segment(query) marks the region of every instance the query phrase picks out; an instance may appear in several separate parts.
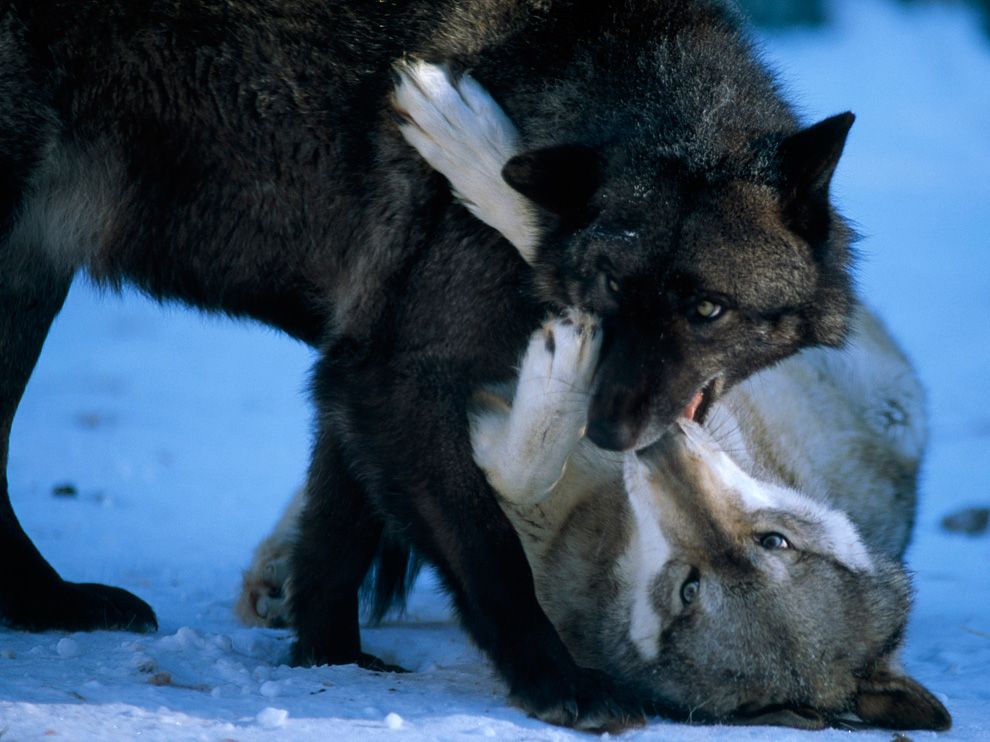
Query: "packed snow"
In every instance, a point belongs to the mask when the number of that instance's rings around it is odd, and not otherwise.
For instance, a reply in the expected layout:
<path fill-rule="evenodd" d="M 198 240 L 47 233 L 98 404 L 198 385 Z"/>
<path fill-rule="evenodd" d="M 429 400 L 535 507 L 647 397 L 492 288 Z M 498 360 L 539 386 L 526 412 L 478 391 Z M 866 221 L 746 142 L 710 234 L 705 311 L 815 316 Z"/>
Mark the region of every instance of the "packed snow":
<path fill-rule="evenodd" d="M 0 739 L 27 740 L 51 736 L 75 740 L 436 739 L 578 739 L 584 735 L 536 722 L 508 703 L 503 683 L 451 618 L 446 599 L 428 573 L 419 581 L 406 615 L 364 631 L 365 650 L 413 671 L 403 675 L 371 673 L 354 667 L 288 668 L 289 632 L 241 628 L 231 612 L 243 566 L 305 472 L 311 421 L 305 388 L 312 352 L 268 330 L 151 303 L 136 294 L 106 295 L 79 279 L 52 333 L 14 425 L 9 474 L 14 508 L 42 552 L 69 579 L 121 584 L 153 604 L 162 625 L 157 633 L 25 634 L 0 628 Z M 859 279 L 863 296 L 881 311 L 916 363 L 930 393 L 932 437 L 910 565 L 916 574 L 917 600 L 904 656 L 905 667 L 945 702 L 956 720 L 946 739 L 990 739 L 990 535 L 953 534 L 940 527 L 942 517 L 968 506 L 990 506 L 990 147 L 990 46 L 973 16 L 958 5 L 897 5 L 879 0 L 838 0 L 831 5 L 834 22 L 823 30 L 789 32 L 767 38 L 767 58 L 779 68 L 808 121 L 851 108 L 858 116 L 834 186 L 840 203 L 864 235 Z M 690 726 L 655 720 L 625 739 L 804 739 L 807 732 Z M 851 733 L 831 730 L 814 739 L 849 739 Z M 890 732 L 854 732 L 863 739 L 890 739 Z"/>

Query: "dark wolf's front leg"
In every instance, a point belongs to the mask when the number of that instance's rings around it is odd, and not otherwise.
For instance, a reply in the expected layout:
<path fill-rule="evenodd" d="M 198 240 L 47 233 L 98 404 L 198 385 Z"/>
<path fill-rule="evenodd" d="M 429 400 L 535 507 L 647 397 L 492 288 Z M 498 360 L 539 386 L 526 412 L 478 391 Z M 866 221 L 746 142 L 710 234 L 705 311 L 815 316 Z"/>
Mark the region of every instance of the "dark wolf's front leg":
<path fill-rule="evenodd" d="M 75 268 L 68 259 L 53 256 L 50 242 L 37 214 L 32 214 L 26 199 L 37 196 L 38 181 L 31 177 L 58 131 L 44 102 L 47 97 L 33 86 L 37 76 L 27 74 L 18 62 L 24 50 L 23 40 L 7 21 L 0 30 L 0 159 L 0 565 L 0 622 L 19 628 L 38 631 L 51 629 L 84 630 L 111 628 L 146 630 L 157 628 L 154 614 L 148 605 L 124 590 L 95 584 L 77 584 L 64 581 L 38 551 L 20 525 L 10 502 L 6 472 L 12 421 L 51 324 L 65 300 Z M 72 226 L 63 228 L 62 239 L 74 232 Z"/>
<path fill-rule="evenodd" d="M 473 462 L 468 432 L 467 386 L 457 373 L 417 367 L 414 360 L 387 365 L 378 363 L 345 372 L 329 363 L 318 371 L 318 389 L 335 389 L 333 414 L 324 409 L 321 418 L 334 422 L 332 435 L 344 447 L 348 465 L 359 471 L 377 510 L 383 514 L 390 528 L 437 567 L 473 640 L 491 657 L 517 703 L 534 715 L 549 722 L 589 729 L 618 729 L 642 717 L 623 707 L 611 682 L 601 675 L 577 666 L 536 601 L 531 574 L 516 533 L 503 515 L 482 473 Z M 329 627 L 319 613 L 327 604 L 323 599 L 305 603 L 295 597 L 294 616 L 301 650 L 322 646 L 327 631 L 341 632 L 338 645 L 313 659 L 328 661 L 345 646 L 353 653 L 351 625 Z M 352 517 L 326 521 L 304 532 L 298 553 L 316 555 L 335 539 L 345 543 L 354 538 L 360 522 Z M 356 590 L 357 560 L 347 557 L 344 576 L 328 575 L 333 583 L 349 582 Z M 300 591 L 296 576 L 311 568 L 303 559 L 295 560 L 293 596 Z M 333 605 L 334 615 L 344 617 L 343 608 Z M 338 507 L 330 501 L 310 509 Z M 371 559 L 366 543 L 360 559 Z M 323 496 L 332 497 L 338 493 L 327 490 Z"/>
<path fill-rule="evenodd" d="M 150 630 L 158 628 L 154 614 L 147 604 L 125 590 L 98 584 L 79 584 L 64 581 L 38 551 L 22 528 L 10 503 L 7 479 L 8 446 L 12 420 L 51 323 L 63 303 L 71 281 L 71 272 L 50 265 L 36 243 L 26 240 L 24 233 L 16 231 L 0 241 L 0 414 L 0 565 L 0 622 L 22 629 L 40 631 L 56 629 L 73 631 L 103 629 Z M 0 230 L 5 221 L 0 213 Z"/>

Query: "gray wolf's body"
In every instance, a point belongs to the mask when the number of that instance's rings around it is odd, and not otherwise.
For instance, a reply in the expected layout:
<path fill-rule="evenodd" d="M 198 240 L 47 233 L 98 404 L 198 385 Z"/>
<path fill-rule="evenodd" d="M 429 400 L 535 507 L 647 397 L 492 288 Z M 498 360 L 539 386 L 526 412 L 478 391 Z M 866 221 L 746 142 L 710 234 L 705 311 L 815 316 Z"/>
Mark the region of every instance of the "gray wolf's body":
<path fill-rule="evenodd" d="M 539 601 L 578 663 L 618 677 L 667 713 L 699 721 L 724 719 L 810 728 L 861 723 L 892 728 L 947 728 L 951 720 L 941 703 L 899 669 L 898 658 L 909 610 L 909 583 L 900 565 L 915 518 L 918 469 L 927 443 L 923 391 L 909 363 L 874 314 L 861 307 L 855 313 L 845 349 L 809 349 L 737 385 L 710 408 L 704 427 L 684 419 L 649 449 L 624 455 L 602 450 L 584 436 L 592 375 L 602 339 L 596 320 L 579 315 L 549 323 L 530 342 L 515 385 L 481 392 L 471 420 L 475 457 L 499 495 L 500 504 L 519 535 L 531 567 Z M 252 558 L 237 607 L 242 620 L 253 625 L 278 625 L 285 619 L 288 590 L 285 568 L 298 525 L 301 493 Z"/>
<path fill-rule="evenodd" d="M 466 410 L 474 389 L 509 378 L 520 352 L 550 307 L 578 306 L 602 316 L 607 337 L 591 406 L 589 436 L 604 448 L 625 449 L 654 440 L 699 392 L 709 404 L 722 389 L 805 346 L 841 342 L 850 306 L 848 230 L 829 205 L 828 185 L 853 118 L 844 114 L 803 130 L 721 3 L 699 0 L 330 2 L 326 0 L 6 0 L 0 6 L 0 461 L 5 473 L 10 423 L 48 330 L 78 270 L 112 286 L 130 281 L 153 296 L 262 321 L 322 349 L 313 384 L 318 417 L 303 533 L 293 559 L 296 662 L 373 662 L 359 651 L 357 589 L 376 558 L 383 605 L 399 591 L 410 546 L 437 566 L 471 635 L 492 658 L 522 706 L 548 720 L 595 727 L 636 711 L 602 674 L 577 667 L 535 599 L 524 553 L 471 455 Z M 499 180 L 525 198 L 529 231 L 509 238 L 524 246 L 531 269 L 499 234 L 471 217 L 400 135 L 390 103 L 392 64 L 406 54 L 470 68 L 503 105 L 519 130 L 520 152 Z M 0 617 L 26 629 L 154 628 L 154 614 L 144 602 L 117 588 L 64 581 L 34 548 L 10 508 L 5 474 L 0 495 L 0 559 L 17 567 L 0 575 Z"/>
<path fill-rule="evenodd" d="M 891 728 L 947 728 L 951 717 L 931 694 L 899 670 L 898 658 L 909 610 L 909 584 L 900 564 L 914 521 L 918 469 L 926 439 L 922 391 L 911 367 L 874 315 L 860 307 L 853 315 L 847 348 L 807 350 L 737 385 L 710 408 L 704 427 L 684 418 L 651 447 L 621 456 L 600 450 L 580 434 L 587 420 L 588 369 L 595 366 L 597 324 L 585 317 L 551 324 L 529 346 L 511 406 L 492 398 L 473 420 L 474 455 L 501 496 L 502 507 L 519 533 L 533 572 L 538 599 L 579 664 L 613 674 L 634 685 L 637 697 L 653 697 L 666 711 L 700 720 L 739 718 L 813 728 L 846 721 L 854 713 L 861 722 Z"/>
<path fill-rule="evenodd" d="M 926 442 L 923 394 L 912 367 L 875 316 L 857 304 L 847 345 L 841 349 L 809 349 L 738 384 L 698 415 L 704 395 L 699 393 L 683 408 L 686 418 L 705 418 L 705 429 L 685 418 L 650 447 L 624 457 L 595 445 L 585 437 L 604 337 L 597 320 L 578 311 L 532 335 L 514 386 L 481 390 L 471 420 L 473 453 L 521 540 L 531 567 L 539 601 L 579 665 L 604 671 L 669 712 L 697 719 L 734 719 L 812 727 L 847 722 L 853 713 L 868 724 L 905 728 L 946 728 L 951 718 L 938 701 L 898 669 L 897 657 L 908 613 L 908 581 L 900 565 L 913 526 L 919 466 Z M 395 101 L 405 117 L 403 133 L 474 214 L 503 233 L 529 263 L 535 260 L 525 224 L 532 217 L 529 205 L 495 175 L 515 155 L 519 137 L 510 118 L 475 80 L 426 63 L 403 66 Z M 298 533 L 299 496 L 270 536 L 258 547 L 236 608 L 247 624 L 278 624 L 287 614 L 287 554 Z"/>

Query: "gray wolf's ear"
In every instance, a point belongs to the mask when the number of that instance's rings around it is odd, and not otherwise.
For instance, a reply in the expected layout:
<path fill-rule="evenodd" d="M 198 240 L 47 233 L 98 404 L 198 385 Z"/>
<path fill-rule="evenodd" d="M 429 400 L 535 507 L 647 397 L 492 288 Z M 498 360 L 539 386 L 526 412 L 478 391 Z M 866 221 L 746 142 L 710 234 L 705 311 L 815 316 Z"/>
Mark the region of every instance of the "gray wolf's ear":
<path fill-rule="evenodd" d="M 581 145 L 561 145 L 527 152 L 512 157 L 502 168 L 502 178 L 514 189 L 540 206 L 568 221 L 583 213 L 589 201 L 602 182 L 603 159 L 594 149 Z"/>
<path fill-rule="evenodd" d="M 785 217 L 793 230 L 810 241 L 816 242 L 827 237 L 830 220 L 829 186 L 855 117 L 850 111 L 829 118 L 785 138 L 778 148 L 778 161 L 780 170 L 782 203 Z"/>
<path fill-rule="evenodd" d="M 952 723 L 951 715 L 939 700 L 916 681 L 905 675 L 892 671 L 878 671 L 868 678 L 860 680 L 855 701 L 854 711 L 863 721 L 871 726 L 896 730 L 910 730 L 915 729 L 941 731 L 949 730 Z"/>

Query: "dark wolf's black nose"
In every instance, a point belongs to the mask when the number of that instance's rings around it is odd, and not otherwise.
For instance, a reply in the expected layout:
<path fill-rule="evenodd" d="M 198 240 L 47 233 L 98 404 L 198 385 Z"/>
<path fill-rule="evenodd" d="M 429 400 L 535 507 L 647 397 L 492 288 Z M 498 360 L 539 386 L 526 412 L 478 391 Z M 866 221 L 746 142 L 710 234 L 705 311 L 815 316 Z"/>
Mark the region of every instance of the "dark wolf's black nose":
<path fill-rule="evenodd" d="M 639 432 L 638 426 L 632 425 L 621 419 L 592 418 L 588 423 L 587 436 L 594 444 L 603 449 L 614 451 L 624 451 L 633 448 L 637 440 Z"/>

